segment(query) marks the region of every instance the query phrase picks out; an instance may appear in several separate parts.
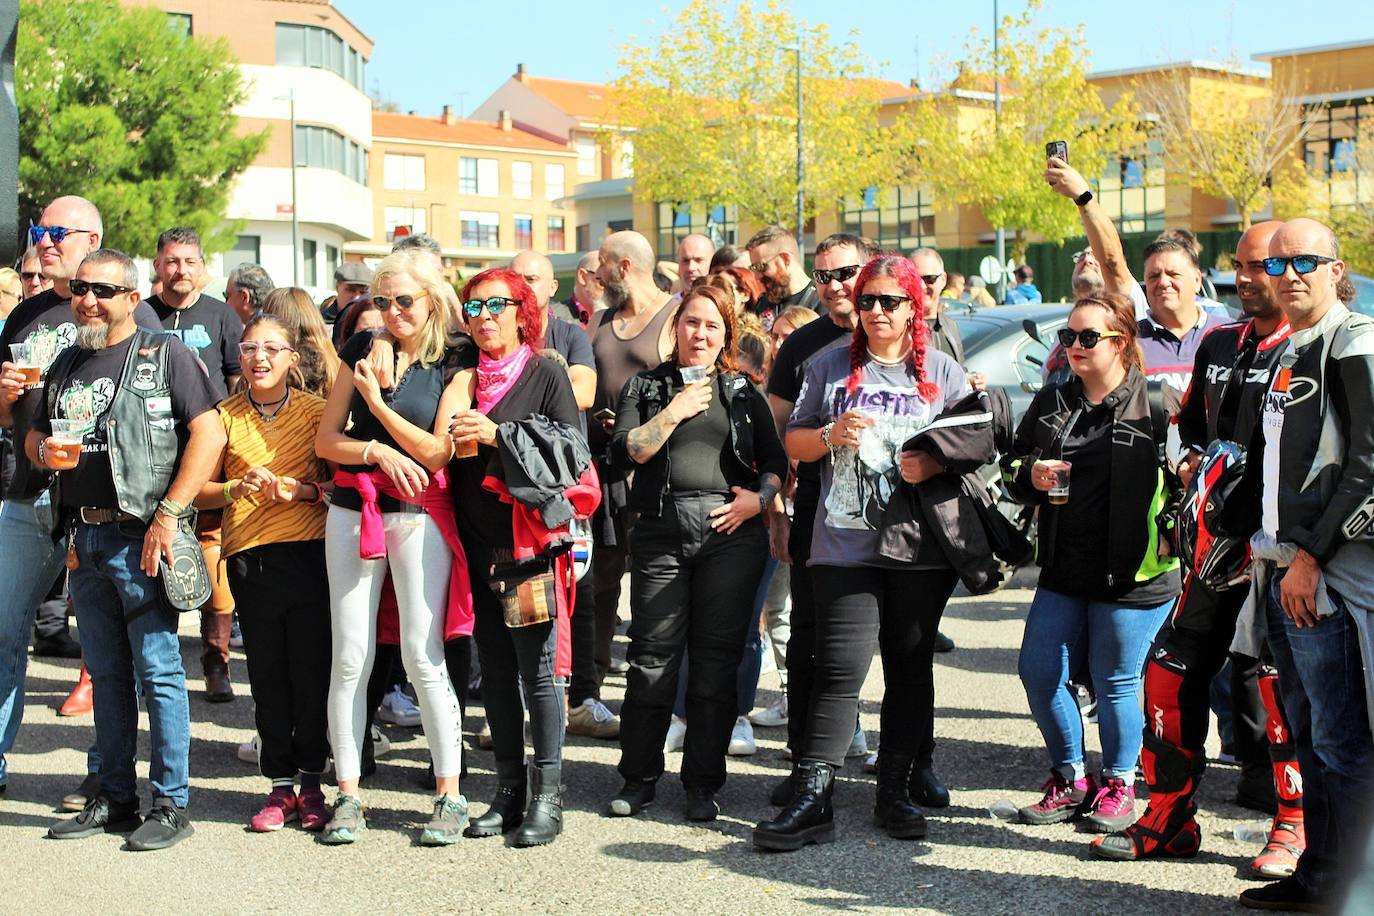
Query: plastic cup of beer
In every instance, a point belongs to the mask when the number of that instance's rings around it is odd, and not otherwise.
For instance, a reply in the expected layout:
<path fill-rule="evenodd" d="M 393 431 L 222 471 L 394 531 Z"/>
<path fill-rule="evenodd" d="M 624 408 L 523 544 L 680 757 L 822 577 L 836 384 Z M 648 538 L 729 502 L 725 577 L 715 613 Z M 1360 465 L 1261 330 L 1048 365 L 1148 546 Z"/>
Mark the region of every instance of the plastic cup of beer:
<path fill-rule="evenodd" d="M 1048 492 L 1048 502 L 1053 505 L 1063 505 L 1069 502 L 1071 463 L 1063 460 L 1045 462 L 1054 476 L 1054 481 Z"/>
<path fill-rule="evenodd" d="M 71 470 L 77 467 L 85 434 L 90 431 L 90 424 L 83 420 L 71 420 L 55 419 L 51 421 L 52 432 L 50 437 L 60 445 L 65 457 L 60 459 L 53 455 L 48 456 L 49 465 L 58 470 Z"/>
<path fill-rule="evenodd" d="M 707 378 L 708 370 L 706 366 L 680 366 L 679 371 L 684 384 L 688 385 L 703 381 Z"/>
<path fill-rule="evenodd" d="M 26 343 L 10 344 L 12 359 L 17 371 L 24 375 L 24 388 L 31 389 L 41 387 L 43 373 L 42 368 L 32 356 L 31 346 Z"/>
<path fill-rule="evenodd" d="M 457 439 L 450 433 L 450 438 L 453 448 L 454 459 L 464 459 L 476 457 L 478 453 L 478 443 L 475 438 L 461 441 Z"/>

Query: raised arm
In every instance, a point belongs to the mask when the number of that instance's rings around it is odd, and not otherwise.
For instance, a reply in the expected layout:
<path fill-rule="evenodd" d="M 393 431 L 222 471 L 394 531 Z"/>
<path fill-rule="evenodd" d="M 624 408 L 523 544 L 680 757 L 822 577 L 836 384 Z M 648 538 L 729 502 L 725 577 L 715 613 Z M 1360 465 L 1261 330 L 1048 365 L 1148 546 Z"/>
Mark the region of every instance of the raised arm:
<path fill-rule="evenodd" d="M 1138 287 L 1138 283 L 1131 274 L 1117 228 L 1095 197 L 1077 208 L 1094 257 L 1100 265 L 1106 290 L 1121 295 L 1130 296 L 1132 287 Z M 1081 174 L 1062 159 L 1052 158 L 1047 161 L 1045 178 L 1055 192 L 1074 202 L 1092 189 Z"/>

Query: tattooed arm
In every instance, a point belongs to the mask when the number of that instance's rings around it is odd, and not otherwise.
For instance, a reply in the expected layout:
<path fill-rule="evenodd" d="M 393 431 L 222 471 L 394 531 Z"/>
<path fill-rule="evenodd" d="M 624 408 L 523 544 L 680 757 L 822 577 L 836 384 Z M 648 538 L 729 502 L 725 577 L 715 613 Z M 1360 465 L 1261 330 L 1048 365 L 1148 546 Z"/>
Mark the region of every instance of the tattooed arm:
<path fill-rule="evenodd" d="M 646 423 L 629 431 L 625 441 L 626 450 L 630 458 L 637 464 L 644 464 L 656 455 L 680 423 L 706 409 L 709 405 L 713 394 L 711 380 L 691 384 L 676 395 L 666 408 Z"/>

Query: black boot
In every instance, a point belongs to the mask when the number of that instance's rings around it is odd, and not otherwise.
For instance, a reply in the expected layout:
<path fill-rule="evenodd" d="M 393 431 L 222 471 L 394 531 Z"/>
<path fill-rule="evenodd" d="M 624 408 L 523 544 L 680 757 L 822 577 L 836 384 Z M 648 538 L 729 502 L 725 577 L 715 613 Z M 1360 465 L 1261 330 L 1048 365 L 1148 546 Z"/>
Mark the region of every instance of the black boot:
<path fill-rule="evenodd" d="M 808 843 L 826 843 L 834 841 L 833 811 L 831 800 L 835 768 L 828 763 L 812 760 L 803 760 L 798 768 L 796 793 L 791 801 L 775 819 L 758 824 L 753 831 L 754 844 L 757 848 L 789 851 L 800 849 Z"/>
<path fill-rule="evenodd" d="M 497 836 L 515 829 L 522 823 L 524 816 L 523 812 L 527 789 L 524 762 L 510 764 L 497 761 L 498 787 L 495 797 L 488 810 L 480 817 L 472 819 L 464 832 L 464 836 L 474 838 Z"/>
<path fill-rule="evenodd" d="M 561 765 L 531 767 L 532 781 L 532 791 L 528 810 L 525 815 L 523 823 L 512 838 L 511 845 L 517 847 L 526 847 L 550 844 L 562 831 Z"/>
<path fill-rule="evenodd" d="M 790 773 L 771 790 L 769 803 L 776 807 L 781 807 L 787 805 L 795 795 L 796 791 L 799 766 L 794 764 Z"/>
<path fill-rule="evenodd" d="M 874 812 L 874 824 L 884 829 L 892 838 L 907 839 L 923 838 L 926 834 L 927 826 L 923 812 L 911 800 L 907 791 L 914 757 L 900 754 L 880 748 L 877 759 L 878 777 L 876 802 Z"/>
<path fill-rule="evenodd" d="M 908 785 L 909 795 L 912 801 L 927 808 L 944 808 L 950 805 L 950 795 L 948 787 L 939 780 L 930 767 L 913 767 Z"/>

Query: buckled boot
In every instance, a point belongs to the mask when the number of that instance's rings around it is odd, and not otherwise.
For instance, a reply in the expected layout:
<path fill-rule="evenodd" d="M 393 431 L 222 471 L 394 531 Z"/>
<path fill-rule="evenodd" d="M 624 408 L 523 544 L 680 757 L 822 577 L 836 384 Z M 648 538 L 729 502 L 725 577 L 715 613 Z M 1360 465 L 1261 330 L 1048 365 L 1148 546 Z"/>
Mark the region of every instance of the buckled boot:
<path fill-rule="evenodd" d="M 810 843 L 828 843 L 834 841 L 833 809 L 831 802 L 835 769 L 832 765 L 817 760 L 803 760 L 798 768 L 796 793 L 791 801 L 775 819 L 758 824 L 753 830 L 753 841 L 757 848 L 787 851 L 797 850 Z"/>
<path fill-rule="evenodd" d="M 511 844 L 517 848 L 551 844 L 562 830 L 561 766 L 531 767 L 531 798 L 523 822 L 512 839 Z"/>
<path fill-rule="evenodd" d="M 496 765 L 498 780 L 498 785 L 495 797 L 487 811 L 480 817 L 472 819 L 463 835 L 470 838 L 497 836 L 515 829 L 523 822 L 527 788 L 526 771 L 522 762 L 509 763 L 498 761 Z"/>

